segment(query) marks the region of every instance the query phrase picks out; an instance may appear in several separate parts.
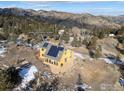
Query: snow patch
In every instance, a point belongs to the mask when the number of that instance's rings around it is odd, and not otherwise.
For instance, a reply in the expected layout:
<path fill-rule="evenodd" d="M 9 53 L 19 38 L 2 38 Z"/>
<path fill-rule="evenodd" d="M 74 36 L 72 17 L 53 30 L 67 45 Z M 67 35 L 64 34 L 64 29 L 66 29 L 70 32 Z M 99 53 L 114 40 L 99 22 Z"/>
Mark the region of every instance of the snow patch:
<path fill-rule="evenodd" d="M 32 65 L 27 67 L 26 66 L 22 67 L 19 72 L 20 77 L 24 78 L 23 79 L 21 85 L 22 88 L 26 88 L 26 86 L 30 81 L 35 79 L 35 78 L 34 74 L 39 71 L 37 69 L 35 66 Z"/>
<path fill-rule="evenodd" d="M 80 57 L 78 58 L 85 59 L 82 55 L 82 54 L 75 52 L 74 55 L 75 58 Z"/>
<path fill-rule="evenodd" d="M 114 64 L 114 60 L 111 60 L 107 58 L 98 58 L 102 60 L 103 60 L 107 63 L 110 64 Z"/>
<path fill-rule="evenodd" d="M 1 46 L 0 47 L 0 55 L 1 57 L 5 57 L 4 53 L 8 52 L 7 51 L 5 47 Z"/>

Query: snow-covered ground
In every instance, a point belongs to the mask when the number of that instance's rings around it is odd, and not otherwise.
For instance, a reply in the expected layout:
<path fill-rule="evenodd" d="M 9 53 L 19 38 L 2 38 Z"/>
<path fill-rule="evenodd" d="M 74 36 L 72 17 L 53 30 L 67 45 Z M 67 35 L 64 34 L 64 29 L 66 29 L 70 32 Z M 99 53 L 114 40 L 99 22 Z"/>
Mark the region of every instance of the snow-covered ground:
<path fill-rule="evenodd" d="M 120 60 L 116 60 L 116 58 L 109 58 L 105 57 L 107 58 L 99 58 L 100 60 L 104 60 L 106 63 L 111 64 L 121 64 L 123 62 Z"/>
<path fill-rule="evenodd" d="M 22 88 L 26 88 L 26 86 L 30 81 L 35 79 L 34 73 L 38 72 L 38 69 L 33 65 L 28 65 L 30 66 L 25 66 L 21 67 L 20 72 L 19 70 L 19 75 L 22 79 L 23 78 L 22 82 L 20 86 Z"/>
<path fill-rule="evenodd" d="M 90 89 L 93 88 L 85 83 L 79 85 L 75 85 L 76 88 L 80 88 L 82 90 Z M 79 90 L 78 89 L 78 91 L 79 91 Z"/>
<path fill-rule="evenodd" d="M 75 52 L 74 53 L 74 58 L 78 58 L 76 57 L 83 59 L 85 59 L 82 54 Z"/>
<path fill-rule="evenodd" d="M 35 45 L 34 44 L 33 49 L 39 50 L 40 49 L 42 44 L 40 43 L 39 43 Z"/>
<path fill-rule="evenodd" d="M 111 60 L 107 58 L 100 58 L 98 59 L 103 60 L 107 63 L 110 64 L 114 64 L 115 62 L 115 60 Z"/>
<path fill-rule="evenodd" d="M 1 46 L 0 47 L 0 55 L 1 57 L 5 57 L 5 54 L 3 53 L 7 52 L 7 49 L 5 47 Z"/>
<path fill-rule="evenodd" d="M 93 58 L 92 58 L 88 55 L 87 54 L 83 54 L 76 52 L 74 52 L 74 59 L 79 58 L 84 60 L 85 59 L 93 60 Z"/>

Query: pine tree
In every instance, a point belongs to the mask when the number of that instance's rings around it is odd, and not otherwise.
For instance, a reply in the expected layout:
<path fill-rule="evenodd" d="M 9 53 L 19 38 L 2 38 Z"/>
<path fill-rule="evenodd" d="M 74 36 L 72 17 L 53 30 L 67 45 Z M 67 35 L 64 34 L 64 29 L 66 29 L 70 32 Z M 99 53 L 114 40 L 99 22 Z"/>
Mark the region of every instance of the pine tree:
<path fill-rule="evenodd" d="M 20 83 L 21 79 L 18 75 L 18 71 L 14 68 L 16 67 L 9 67 L 8 69 L 2 70 L 0 72 L 0 91 L 8 90 L 12 90 L 14 87 Z"/>

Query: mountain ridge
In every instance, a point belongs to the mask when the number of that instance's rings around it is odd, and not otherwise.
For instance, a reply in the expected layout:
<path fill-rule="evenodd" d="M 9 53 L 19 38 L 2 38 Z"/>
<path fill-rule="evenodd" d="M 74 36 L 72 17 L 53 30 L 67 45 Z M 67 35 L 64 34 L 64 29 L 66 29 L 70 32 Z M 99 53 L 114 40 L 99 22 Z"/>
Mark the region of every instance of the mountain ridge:
<path fill-rule="evenodd" d="M 87 13 L 83 14 L 76 14 L 64 12 L 54 11 L 38 10 L 38 11 L 31 9 L 14 8 L 0 8 L 0 14 L 13 15 L 19 16 L 23 16 L 33 18 L 39 20 L 46 21 L 53 24 L 57 24 L 68 27 L 72 27 L 70 28 L 77 26 L 75 27 L 82 28 L 94 28 L 92 27 L 102 28 L 117 29 L 121 27 L 120 24 L 119 24 L 115 22 L 109 18 L 108 18 L 101 16 L 97 16 L 90 14 Z"/>

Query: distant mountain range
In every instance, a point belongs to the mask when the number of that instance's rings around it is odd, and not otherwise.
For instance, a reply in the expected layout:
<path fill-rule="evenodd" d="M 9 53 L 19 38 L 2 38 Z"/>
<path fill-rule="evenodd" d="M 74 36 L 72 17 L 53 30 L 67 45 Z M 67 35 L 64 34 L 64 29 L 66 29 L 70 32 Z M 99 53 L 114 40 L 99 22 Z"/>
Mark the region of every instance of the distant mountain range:
<path fill-rule="evenodd" d="M 124 15 L 119 15 L 121 16 L 104 16 L 104 17 L 117 24 L 124 25 Z"/>
<path fill-rule="evenodd" d="M 39 20 L 45 21 L 49 23 L 63 25 L 61 26 L 72 27 L 70 28 L 75 27 L 82 28 L 91 29 L 95 27 L 98 28 L 102 28 L 107 29 L 105 28 L 113 29 L 117 29 L 121 27 L 124 23 L 124 18 L 123 14 L 122 16 L 96 16 L 89 14 L 74 14 L 65 12 L 51 11 L 47 11 L 41 10 L 37 11 L 30 9 L 13 8 L 3 8 L 5 9 L 0 8 L 0 14 L 9 15 L 21 16 L 35 19 L 39 21 L 41 21 Z"/>

